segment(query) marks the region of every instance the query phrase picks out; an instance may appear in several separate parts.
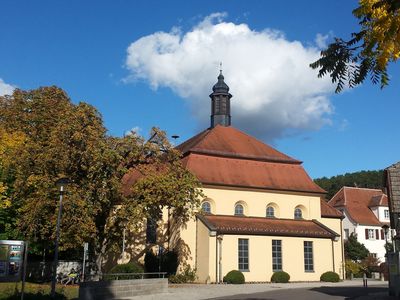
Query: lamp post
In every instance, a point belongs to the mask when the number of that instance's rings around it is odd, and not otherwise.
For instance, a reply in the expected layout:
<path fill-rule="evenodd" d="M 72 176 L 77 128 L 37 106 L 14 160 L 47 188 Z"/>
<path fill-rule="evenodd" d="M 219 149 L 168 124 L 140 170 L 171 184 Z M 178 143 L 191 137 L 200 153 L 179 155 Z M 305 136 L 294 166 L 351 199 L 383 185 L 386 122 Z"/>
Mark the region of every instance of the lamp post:
<path fill-rule="evenodd" d="M 58 255 L 58 249 L 60 230 L 60 226 L 62 211 L 62 206 L 63 196 L 65 189 L 65 188 L 70 182 L 71 181 L 67 178 L 61 178 L 56 181 L 56 186 L 59 187 L 60 194 L 59 201 L 59 208 L 57 220 L 56 233 L 55 250 L 53 266 L 52 275 L 51 293 L 51 297 L 54 298 L 55 296 L 56 279 L 57 275 Z"/>
<path fill-rule="evenodd" d="M 389 229 L 389 226 L 385 224 L 385 225 L 382 226 L 383 232 L 384 230 L 385 238 L 385 252 L 386 254 L 385 253 L 386 261 L 387 261 L 388 248 L 388 244 L 387 237 Z"/>

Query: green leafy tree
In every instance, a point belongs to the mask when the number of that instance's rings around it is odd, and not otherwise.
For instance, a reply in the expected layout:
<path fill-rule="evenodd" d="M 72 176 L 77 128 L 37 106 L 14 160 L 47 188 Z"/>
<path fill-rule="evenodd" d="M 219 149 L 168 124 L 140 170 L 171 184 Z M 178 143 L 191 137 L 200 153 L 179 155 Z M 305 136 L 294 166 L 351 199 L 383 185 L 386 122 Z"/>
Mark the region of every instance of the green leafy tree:
<path fill-rule="evenodd" d="M 383 170 L 378 171 L 363 171 L 351 173 L 347 173 L 342 175 L 333 176 L 329 178 L 325 177 L 313 179 L 315 180 L 313 181 L 327 191 L 327 198 L 331 199 L 337 191 L 338 192 L 343 186 L 367 188 L 383 189 Z"/>
<path fill-rule="evenodd" d="M 352 33 L 352 38 L 348 40 L 337 38 L 325 50 L 321 51 L 321 58 L 309 65 L 314 69 L 319 69 L 319 77 L 329 74 L 333 82 L 337 83 L 336 92 L 341 92 L 346 84 L 351 88 L 360 84 L 369 77 L 374 84 L 380 83 L 381 89 L 388 84 L 389 80 L 387 69 L 389 63 L 397 61 L 400 56 L 400 2 L 397 0 L 359 0 L 359 6 L 353 10 L 353 15 L 359 20 L 360 30 L 359 32 Z"/>
<path fill-rule="evenodd" d="M 358 242 L 356 235 L 352 234 L 351 234 L 344 244 L 344 249 L 345 257 L 352 260 L 356 262 L 360 261 L 366 258 L 369 254 L 369 252 L 367 248 L 362 244 Z"/>

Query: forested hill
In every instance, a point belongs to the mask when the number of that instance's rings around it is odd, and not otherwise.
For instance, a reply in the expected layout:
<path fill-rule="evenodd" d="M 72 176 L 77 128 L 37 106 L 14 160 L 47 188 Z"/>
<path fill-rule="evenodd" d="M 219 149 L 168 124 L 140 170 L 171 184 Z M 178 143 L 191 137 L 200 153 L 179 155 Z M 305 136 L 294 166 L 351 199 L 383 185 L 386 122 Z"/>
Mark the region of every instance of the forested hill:
<path fill-rule="evenodd" d="M 314 179 L 314 182 L 327 191 L 328 193 L 326 197 L 329 201 L 333 197 L 336 192 L 340 190 L 344 186 L 366 188 L 373 188 L 382 189 L 383 185 L 383 170 L 378 171 L 363 171 L 334 176 L 329 178 L 325 177 Z"/>

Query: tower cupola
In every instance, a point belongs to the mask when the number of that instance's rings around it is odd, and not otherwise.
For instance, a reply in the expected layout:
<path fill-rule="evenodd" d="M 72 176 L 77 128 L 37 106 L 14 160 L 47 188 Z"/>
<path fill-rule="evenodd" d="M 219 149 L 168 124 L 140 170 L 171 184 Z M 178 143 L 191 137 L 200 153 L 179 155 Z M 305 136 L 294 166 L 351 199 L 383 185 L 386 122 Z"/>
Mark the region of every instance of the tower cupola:
<path fill-rule="evenodd" d="M 230 104 L 230 100 L 232 96 L 229 92 L 229 87 L 224 81 L 224 76 L 222 75 L 222 71 L 221 69 L 218 77 L 218 81 L 212 88 L 213 92 L 209 95 L 211 99 L 211 128 L 215 127 L 218 124 L 224 126 L 231 126 Z"/>

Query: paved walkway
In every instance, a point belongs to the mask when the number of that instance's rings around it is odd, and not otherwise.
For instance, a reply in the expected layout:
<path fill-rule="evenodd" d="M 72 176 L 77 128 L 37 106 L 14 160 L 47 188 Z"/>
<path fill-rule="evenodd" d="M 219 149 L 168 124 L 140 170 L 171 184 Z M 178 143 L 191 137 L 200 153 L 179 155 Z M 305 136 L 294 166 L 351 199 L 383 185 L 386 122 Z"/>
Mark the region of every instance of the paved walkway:
<path fill-rule="evenodd" d="M 227 297 L 235 295 L 246 295 L 271 291 L 275 291 L 279 289 L 302 289 L 324 287 L 351 287 L 362 286 L 362 281 L 358 280 L 354 280 L 350 281 L 345 281 L 337 283 L 316 282 L 304 283 L 306 282 L 299 283 L 277 284 L 272 283 L 252 284 L 235 285 L 217 284 L 212 284 L 208 285 L 204 284 L 192 284 L 170 285 L 167 293 L 134 297 L 130 299 L 150 300 L 154 300 L 158 299 L 169 300 L 209 299 L 221 297 Z M 371 294 L 357 298 L 360 300 L 372 300 L 394 299 L 393 297 L 389 297 L 386 292 L 384 293 L 380 292 L 380 293 Z M 387 287 L 389 283 L 380 281 L 370 281 L 368 283 L 369 287 Z"/>

